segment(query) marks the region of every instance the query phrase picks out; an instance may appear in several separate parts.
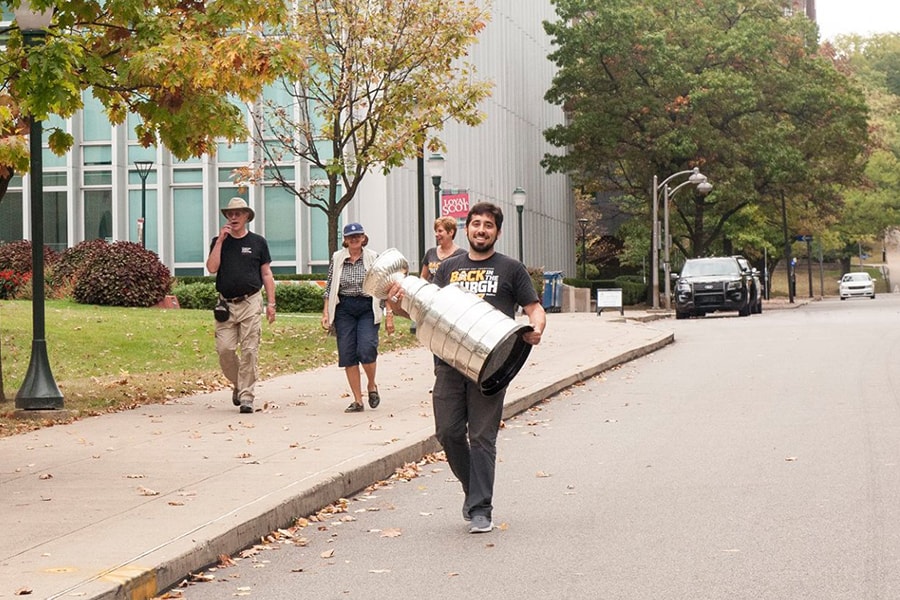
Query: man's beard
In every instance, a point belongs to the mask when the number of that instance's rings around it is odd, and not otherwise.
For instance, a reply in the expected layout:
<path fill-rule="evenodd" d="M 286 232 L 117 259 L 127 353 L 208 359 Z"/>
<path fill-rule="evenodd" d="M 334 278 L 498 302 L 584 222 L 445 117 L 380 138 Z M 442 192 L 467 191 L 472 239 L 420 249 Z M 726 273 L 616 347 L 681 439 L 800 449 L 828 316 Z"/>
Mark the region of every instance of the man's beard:
<path fill-rule="evenodd" d="M 492 250 L 496 242 L 496 238 L 492 239 L 487 239 L 475 238 L 477 239 L 470 238 L 469 241 L 471 247 L 476 251 L 482 253 Z"/>

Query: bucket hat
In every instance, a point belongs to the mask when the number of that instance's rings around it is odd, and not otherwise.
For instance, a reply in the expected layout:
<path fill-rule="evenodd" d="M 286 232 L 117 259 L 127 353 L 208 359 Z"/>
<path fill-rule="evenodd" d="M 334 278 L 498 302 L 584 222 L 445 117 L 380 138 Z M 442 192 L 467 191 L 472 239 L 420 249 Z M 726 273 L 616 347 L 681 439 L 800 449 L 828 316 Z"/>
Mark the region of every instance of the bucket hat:
<path fill-rule="evenodd" d="M 251 209 L 243 198 L 235 197 L 230 200 L 227 206 L 221 209 L 221 213 L 225 216 L 226 212 L 233 210 L 241 210 L 249 212 L 249 217 L 248 222 L 252 221 L 255 217 L 255 213 L 252 208 Z"/>

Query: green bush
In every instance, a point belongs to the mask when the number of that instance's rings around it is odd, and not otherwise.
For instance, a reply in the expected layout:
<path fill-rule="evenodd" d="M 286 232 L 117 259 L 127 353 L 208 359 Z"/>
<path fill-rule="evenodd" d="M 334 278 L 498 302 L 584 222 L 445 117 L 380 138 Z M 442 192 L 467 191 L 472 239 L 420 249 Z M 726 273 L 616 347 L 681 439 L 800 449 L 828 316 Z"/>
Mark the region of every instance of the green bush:
<path fill-rule="evenodd" d="M 322 311 L 324 304 L 324 290 L 315 285 L 301 283 L 301 284 L 276 285 L 275 291 L 276 301 L 279 312 L 294 312 L 313 313 Z"/>
<path fill-rule="evenodd" d="M 217 302 L 218 294 L 215 288 L 214 282 L 180 283 L 184 279 L 179 277 L 179 283 L 174 286 L 171 293 L 176 296 L 180 307 L 186 309 L 203 309 L 212 310 Z"/>
<path fill-rule="evenodd" d="M 623 304 L 627 306 L 645 303 L 646 295 L 646 285 L 640 276 L 632 276 L 626 275 L 617 277 L 614 281 L 622 290 L 623 300 Z"/>
<path fill-rule="evenodd" d="M 605 289 L 618 288 L 622 289 L 622 303 L 627 306 L 641 304 L 645 301 L 646 295 L 646 286 L 641 276 L 629 275 L 621 275 L 614 279 L 592 280 L 585 280 L 573 278 L 568 278 L 564 279 L 564 283 L 573 287 L 586 288 L 590 288 L 591 297 L 596 298 L 596 289 Z"/>
<path fill-rule="evenodd" d="M 85 261 L 73 290 L 73 297 L 78 303 L 111 306 L 124 306 L 145 307 L 152 306 L 163 300 L 171 286 L 171 276 L 167 267 L 160 262 L 156 254 L 143 248 L 137 243 L 121 241 L 106 246 L 106 250 L 98 253 Z"/>
<path fill-rule="evenodd" d="M 313 313 L 322 311 L 324 303 L 323 290 L 317 286 L 306 284 L 282 284 L 275 287 L 275 300 L 279 312 L 296 312 Z M 191 283 L 182 283 L 179 277 L 179 283 L 173 287 L 172 293 L 178 298 L 180 308 L 212 310 L 216 303 L 218 296 L 214 282 L 203 281 Z"/>

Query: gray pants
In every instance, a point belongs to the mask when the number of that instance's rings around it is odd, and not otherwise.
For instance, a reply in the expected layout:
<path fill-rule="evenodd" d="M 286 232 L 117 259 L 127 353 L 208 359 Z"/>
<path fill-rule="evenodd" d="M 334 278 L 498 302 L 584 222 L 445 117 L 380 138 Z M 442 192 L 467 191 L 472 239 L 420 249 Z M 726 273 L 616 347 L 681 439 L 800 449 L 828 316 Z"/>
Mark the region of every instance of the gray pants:
<path fill-rule="evenodd" d="M 481 515 L 492 518 L 492 499 L 495 476 L 496 452 L 496 443 L 501 420 L 505 390 L 491 396 L 484 396 L 477 385 L 443 362 L 438 362 L 435 367 L 436 380 L 433 389 L 433 401 L 436 436 L 444 449 L 451 470 L 461 483 L 466 497 L 463 510 L 470 516 Z"/>

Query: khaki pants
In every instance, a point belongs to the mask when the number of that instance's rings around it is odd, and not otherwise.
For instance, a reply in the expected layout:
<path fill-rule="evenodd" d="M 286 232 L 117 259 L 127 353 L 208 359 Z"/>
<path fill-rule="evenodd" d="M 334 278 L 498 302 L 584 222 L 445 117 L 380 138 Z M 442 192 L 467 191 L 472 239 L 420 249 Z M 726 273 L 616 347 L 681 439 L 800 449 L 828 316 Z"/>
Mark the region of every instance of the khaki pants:
<path fill-rule="evenodd" d="M 262 294 L 258 292 L 241 303 L 228 303 L 230 314 L 228 321 L 216 322 L 215 335 L 216 349 L 222 371 L 237 391 L 242 405 L 252 405 L 254 400 L 254 388 L 258 373 L 258 352 L 261 335 L 261 322 Z"/>

